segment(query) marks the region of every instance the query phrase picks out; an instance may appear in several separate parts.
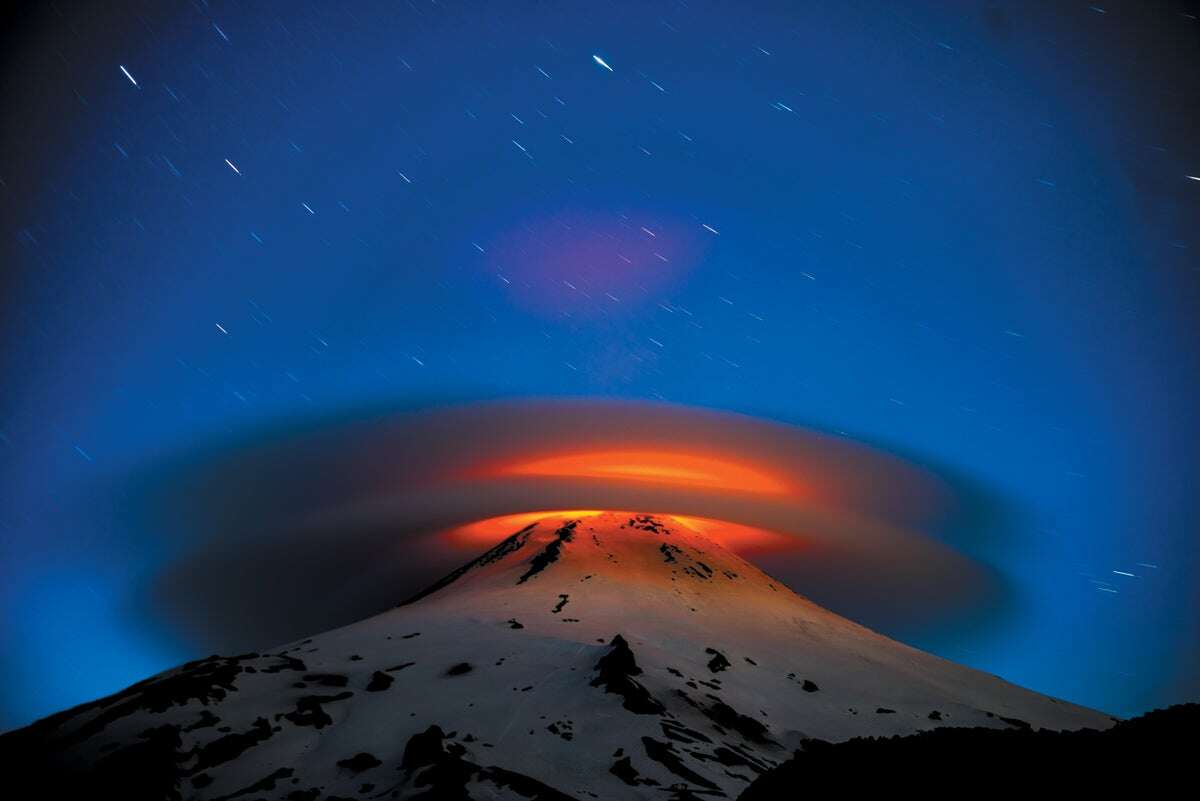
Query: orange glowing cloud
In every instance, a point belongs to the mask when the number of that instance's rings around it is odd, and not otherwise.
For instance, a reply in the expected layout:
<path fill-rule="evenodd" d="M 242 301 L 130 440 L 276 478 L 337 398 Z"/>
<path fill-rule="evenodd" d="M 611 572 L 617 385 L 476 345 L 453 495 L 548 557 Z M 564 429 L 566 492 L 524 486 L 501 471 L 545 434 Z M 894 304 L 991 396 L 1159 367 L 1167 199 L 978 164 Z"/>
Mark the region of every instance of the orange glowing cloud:
<path fill-rule="evenodd" d="M 293 554 L 294 570 L 319 569 L 321 581 L 339 581 L 375 598 L 394 597 L 396 588 L 365 577 L 399 570 L 433 579 L 537 520 L 554 515 L 578 518 L 608 510 L 652 514 L 692 530 L 753 561 L 788 584 L 835 610 L 867 611 L 863 619 L 898 621 L 982 602 L 999 584 L 954 539 L 968 543 L 979 522 L 980 494 L 960 480 L 950 484 L 924 466 L 846 438 L 746 416 L 660 404 L 566 400 L 533 400 L 474 404 L 353 420 L 244 448 L 153 475 L 166 483 L 155 508 L 164 510 L 163 529 L 185 518 L 213 576 L 228 576 L 244 568 L 248 542 L 276 543 L 278 551 Z M 285 633 L 299 601 L 294 594 L 270 613 Z M 223 600 L 192 582 L 202 610 Z M 245 590 L 259 600 L 258 572 Z M 287 640 L 264 632 L 258 640 Z"/>
<path fill-rule="evenodd" d="M 599 450 L 570 453 L 556 456 L 522 460 L 502 465 L 492 471 L 493 475 L 581 478 L 658 483 L 681 487 L 690 487 L 760 494 L 794 494 L 795 488 L 784 479 L 760 468 L 736 461 L 688 452 L 651 450 Z"/>
<path fill-rule="evenodd" d="M 540 511 L 498 516 L 484 519 L 458 526 L 443 533 L 442 538 L 448 545 L 474 551 L 493 546 L 501 540 L 530 525 L 548 517 L 558 517 L 578 519 L 599 515 L 601 510 L 565 510 L 563 511 Z"/>
<path fill-rule="evenodd" d="M 763 528 L 735 523 L 729 521 L 691 516 L 669 515 L 674 521 L 737 553 L 743 554 L 782 551 L 794 552 L 804 549 L 804 537 Z"/>
<path fill-rule="evenodd" d="M 795 551 L 803 549 L 803 541 L 786 533 L 716 519 L 672 514 L 656 514 L 655 516 L 682 526 L 738 553 L 765 553 L 777 551 Z M 532 524 L 546 519 L 559 520 L 584 519 L 602 514 L 602 510 L 548 510 L 492 517 L 457 526 L 442 533 L 441 538 L 443 543 L 466 553 L 475 553 L 493 546 L 503 539 Z M 627 512 L 617 512 L 632 517 L 643 512 Z"/>

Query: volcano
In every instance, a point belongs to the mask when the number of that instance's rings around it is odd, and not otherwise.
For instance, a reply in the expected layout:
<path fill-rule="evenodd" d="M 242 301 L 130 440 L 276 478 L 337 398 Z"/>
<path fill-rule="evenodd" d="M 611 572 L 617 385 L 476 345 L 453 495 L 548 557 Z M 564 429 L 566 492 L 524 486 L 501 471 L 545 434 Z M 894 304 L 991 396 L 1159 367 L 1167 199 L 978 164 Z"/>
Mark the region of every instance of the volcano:
<path fill-rule="evenodd" d="M 758 776 L 783 763 L 804 741 L 912 734 L 944 726 L 1008 729 L 1106 729 L 1112 717 L 1037 693 L 891 640 L 805 599 L 685 522 L 670 516 L 607 512 L 542 515 L 415 597 L 380 615 L 266 652 L 203 658 L 146 680 L 116 694 L 51 716 L 0 739 L 16 773 L 36 775 L 44 795 L 115 792 L 125 798 L 253 799 L 446 798 L 533 799 L 735 798 Z"/>

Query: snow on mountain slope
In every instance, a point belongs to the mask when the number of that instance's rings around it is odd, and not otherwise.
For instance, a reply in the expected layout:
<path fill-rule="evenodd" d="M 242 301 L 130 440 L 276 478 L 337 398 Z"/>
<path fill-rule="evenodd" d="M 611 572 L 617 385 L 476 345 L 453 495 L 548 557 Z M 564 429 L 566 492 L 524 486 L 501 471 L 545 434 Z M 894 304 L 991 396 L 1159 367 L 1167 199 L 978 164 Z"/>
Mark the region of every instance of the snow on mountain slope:
<path fill-rule="evenodd" d="M 404 605 L 372 618 L 267 653 L 202 659 L 147 680 L 111 697 L 61 713 L 0 739 L 5 752 L 54 763 L 52 784 L 116 782 L 131 797 L 216 799 L 483 798 L 583 799 L 736 797 L 762 771 L 785 760 L 804 737 L 837 741 L 856 736 L 905 734 L 940 726 L 1106 728 L 1111 717 L 1044 696 L 887 639 L 803 599 L 712 540 L 670 517 L 608 512 L 579 517 L 549 515 L 532 523 Z"/>

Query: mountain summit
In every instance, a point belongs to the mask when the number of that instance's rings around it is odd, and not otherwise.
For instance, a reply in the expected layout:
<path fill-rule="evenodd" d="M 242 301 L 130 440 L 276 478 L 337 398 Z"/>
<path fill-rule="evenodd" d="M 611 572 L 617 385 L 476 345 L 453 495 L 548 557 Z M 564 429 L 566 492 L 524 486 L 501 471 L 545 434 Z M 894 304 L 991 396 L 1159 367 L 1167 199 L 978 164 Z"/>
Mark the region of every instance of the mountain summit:
<path fill-rule="evenodd" d="M 608 512 L 542 516 L 411 600 L 378 616 L 267 652 L 199 660 L 155 676 L 112 696 L 62 712 L 0 738 L 6 756 L 25 755 L 15 771 L 42 770 L 39 780 L 48 795 L 85 787 L 92 796 L 113 787 L 124 798 L 253 799 L 514 799 L 735 798 L 760 774 L 787 760 L 803 741 L 912 733 L 944 726 L 1049 729 L 1108 728 L 1111 717 L 1021 688 L 891 640 L 813 604 L 675 517 Z"/>

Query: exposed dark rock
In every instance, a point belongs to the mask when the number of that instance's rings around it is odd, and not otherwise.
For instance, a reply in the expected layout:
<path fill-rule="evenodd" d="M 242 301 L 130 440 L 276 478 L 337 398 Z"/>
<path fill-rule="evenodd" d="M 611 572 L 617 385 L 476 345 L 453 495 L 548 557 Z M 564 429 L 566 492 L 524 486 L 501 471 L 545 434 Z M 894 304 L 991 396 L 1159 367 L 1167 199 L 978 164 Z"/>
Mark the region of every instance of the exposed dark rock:
<path fill-rule="evenodd" d="M 549 565 L 558 560 L 564 544 L 571 541 L 578 521 L 569 521 L 555 532 L 555 538 L 540 552 L 530 560 L 528 570 L 518 578 L 517 583 L 521 584 L 546 569 Z"/>
<path fill-rule="evenodd" d="M 470 663 L 462 662 L 454 665 L 447 669 L 445 675 L 450 676 L 458 676 L 463 675 L 472 671 L 473 667 Z"/>
<path fill-rule="evenodd" d="M 558 613 L 566 606 L 569 601 L 569 594 L 559 594 L 559 600 L 552 610 L 552 613 Z"/>
<path fill-rule="evenodd" d="M 195 753 L 196 761 L 190 771 L 199 772 L 221 765 L 239 756 L 252 747 L 267 740 L 273 735 L 273 731 L 267 719 L 261 717 L 256 719 L 251 729 L 246 732 L 226 734 L 197 749 Z"/>
<path fill-rule="evenodd" d="M 632 650 L 622 635 L 616 634 L 609 644 L 610 650 L 597 662 L 596 669 L 600 671 L 602 677 L 608 672 L 613 672 L 628 676 L 640 675 L 643 671 L 637 664 Z M 597 686 L 594 682 L 593 686 Z"/>
<path fill-rule="evenodd" d="M 303 676 L 305 682 L 312 683 L 327 687 L 343 687 L 347 686 L 349 680 L 347 676 L 336 674 L 307 674 Z"/>
<path fill-rule="evenodd" d="M 740 713 L 727 704 L 718 700 L 713 704 L 703 709 L 704 714 L 720 727 L 734 731 L 748 740 L 760 743 L 769 742 L 767 727 L 756 719 Z"/>
<path fill-rule="evenodd" d="M 365 771 L 379 766 L 383 763 L 372 754 L 365 752 L 361 752 L 350 758 L 341 760 L 336 763 L 338 767 L 349 771 L 355 774 L 361 773 Z"/>
<path fill-rule="evenodd" d="M 446 736 L 440 726 L 432 725 L 428 729 L 409 738 L 404 750 L 401 762 L 401 768 L 410 772 L 420 767 L 432 764 L 444 753 L 443 741 Z"/>
<path fill-rule="evenodd" d="M 274 674 L 286 671 L 291 671 L 302 672 L 308 669 L 305 664 L 301 659 L 283 654 L 279 654 L 273 657 L 279 661 L 261 668 L 263 673 Z M 251 672 L 251 667 L 246 667 L 245 672 Z"/>
<path fill-rule="evenodd" d="M 714 648 L 706 648 L 706 653 L 713 655 L 707 664 L 708 668 L 715 673 L 731 668 L 731 664 L 725 656 Z"/>
<path fill-rule="evenodd" d="M 393 677 L 384 672 L 379 671 L 375 671 L 366 687 L 367 692 L 378 692 L 386 690 L 391 686 L 394 681 Z"/>
<path fill-rule="evenodd" d="M 805 679 L 802 684 L 802 690 L 809 693 L 816 692 L 820 689 L 817 684 L 811 680 Z"/>
<path fill-rule="evenodd" d="M 647 756 L 652 760 L 660 764 L 673 774 L 688 782 L 718 793 L 724 795 L 717 785 L 689 768 L 684 764 L 679 754 L 670 743 L 661 742 L 644 735 L 641 739 Z"/>
<path fill-rule="evenodd" d="M 769 769 L 769 765 L 749 755 L 745 750 L 732 745 L 718 747 L 714 751 L 714 756 L 724 765 L 732 767 L 737 766 L 743 766 L 748 767 L 757 773 L 761 773 Z"/>
<path fill-rule="evenodd" d="M 637 786 L 639 783 L 639 774 L 633 766 L 630 757 L 623 757 L 615 761 L 610 767 L 610 773 L 618 777 L 625 783 L 632 786 Z"/>
<path fill-rule="evenodd" d="M 664 734 L 670 739 L 689 744 L 698 742 L 711 743 L 712 741 L 707 735 L 683 725 L 673 720 L 664 719 L 659 722 Z"/>
<path fill-rule="evenodd" d="M 595 667 L 597 675 L 590 684 L 594 687 L 604 687 L 606 692 L 622 696 L 624 708 L 637 714 L 661 714 L 666 708 L 632 677 L 642 673 L 628 644 L 619 633 L 612 640 L 609 651 L 598 661 Z"/>
<path fill-rule="evenodd" d="M 430 586 L 402 602 L 397 606 L 405 606 L 416 602 L 452 584 L 472 569 L 493 563 L 518 550 L 524 546 L 536 523 L 532 523 L 510 536 L 482 555 L 461 566 Z"/>
<path fill-rule="evenodd" d="M 312 726 L 318 729 L 333 723 L 332 717 L 324 710 L 323 705 L 327 703 L 333 703 L 347 699 L 353 696 L 353 692 L 348 691 L 334 695 L 317 695 L 301 697 L 297 702 L 295 711 L 276 715 L 276 720 L 284 718 L 299 726 Z"/>
<path fill-rule="evenodd" d="M 610 772 L 619 778 L 625 783 L 631 786 L 645 785 L 650 786 L 655 786 L 660 785 L 658 781 L 648 777 L 641 777 L 638 771 L 634 768 L 630 757 L 627 756 L 614 760 L 614 762 L 610 767 Z"/>
<path fill-rule="evenodd" d="M 567 741 L 571 741 L 574 737 L 572 721 L 555 721 L 547 726 L 547 731 L 558 736 Z"/>
<path fill-rule="evenodd" d="M 452 753 L 443 743 L 446 736 L 438 726 L 432 726 L 426 731 L 413 736 L 406 745 L 400 767 L 410 778 L 410 784 L 422 792 L 408 797 L 425 801 L 471 801 L 466 787 L 469 782 L 489 783 L 500 789 L 510 789 L 515 793 L 533 801 L 575 801 L 571 797 L 530 777 L 498 767 L 483 767 L 463 759 L 461 747 Z"/>
<path fill-rule="evenodd" d="M 692 756 L 700 760 L 715 762 L 725 767 L 747 767 L 756 773 L 760 774 L 769 769 L 769 765 L 751 756 L 738 747 L 729 745 L 722 745 L 715 748 L 712 753 L 695 750 L 688 751 Z M 751 780 L 746 776 L 745 781 L 749 782 Z"/>
<path fill-rule="evenodd" d="M 627 525 L 632 528 L 646 531 L 657 534 L 669 534 L 670 530 L 660 521 L 652 516 L 646 515 L 641 515 L 629 520 Z"/>
<path fill-rule="evenodd" d="M 533 801 L 575 801 L 572 797 L 531 777 L 495 766 L 480 769 L 478 774 L 481 780 L 491 782 L 499 788 L 510 788 L 514 792 Z"/>

